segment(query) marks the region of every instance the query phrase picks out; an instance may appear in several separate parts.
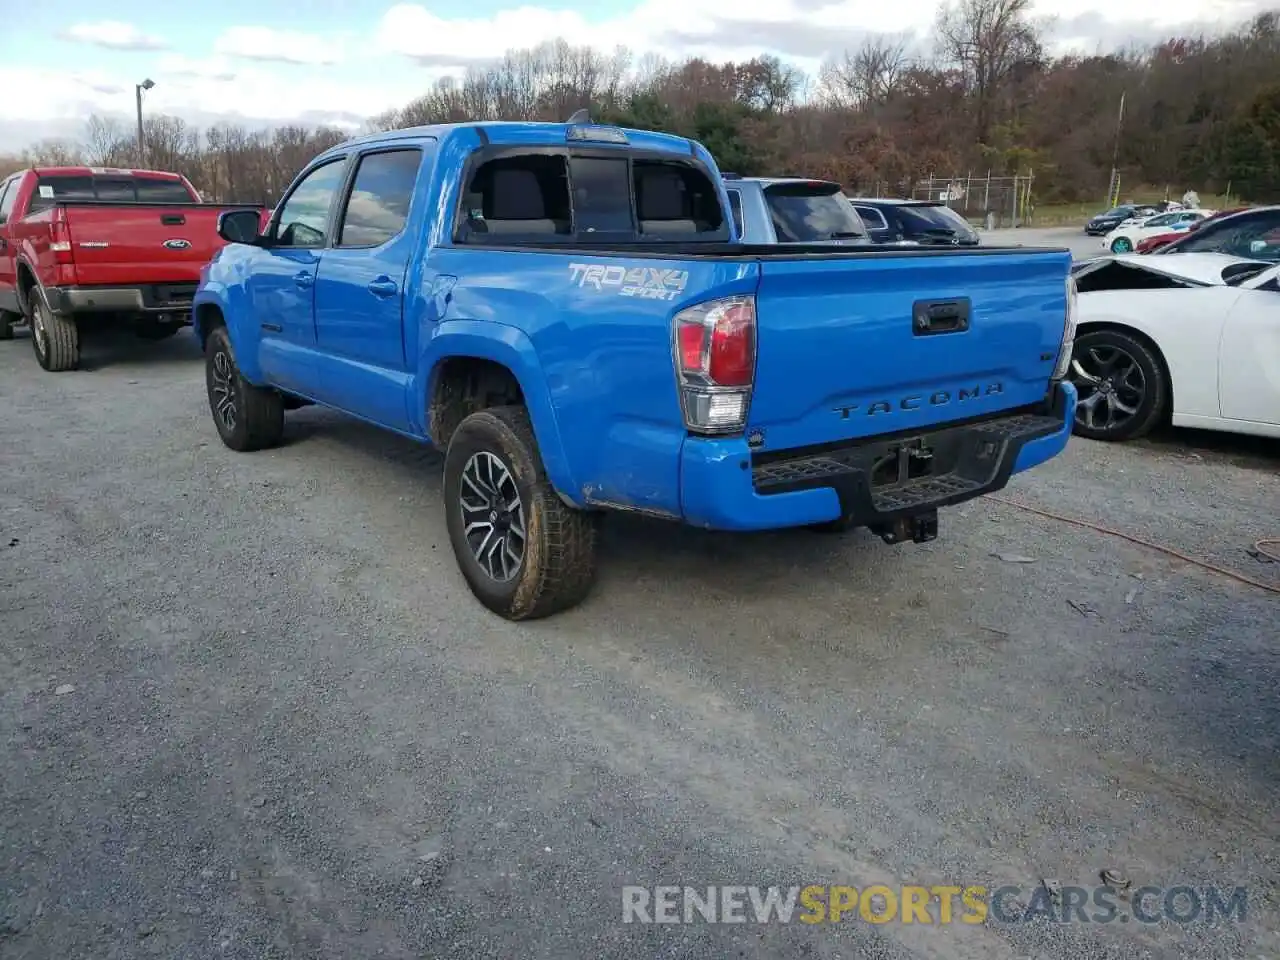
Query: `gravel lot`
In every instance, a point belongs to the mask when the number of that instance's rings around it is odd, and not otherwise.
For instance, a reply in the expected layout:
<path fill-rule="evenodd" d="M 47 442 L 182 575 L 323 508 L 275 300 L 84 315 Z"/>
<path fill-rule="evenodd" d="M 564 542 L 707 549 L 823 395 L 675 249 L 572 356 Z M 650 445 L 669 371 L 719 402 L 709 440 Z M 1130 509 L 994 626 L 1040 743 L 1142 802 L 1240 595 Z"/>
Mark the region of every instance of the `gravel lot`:
<path fill-rule="evenodd" d="M 52 376 L 37 369 L 25 333 L 0 347 L 4 471 L 0 472 L 0 764 L 0 957 L 9 958 L 709 958 L 1270 958 L 1280 956 L 1280 761 L 1276 597 L 1118 540 L 987 500 L 946 511 L 937 543 L 889 548 L 865 533 L 835 539 L 799 532 L 734 539 L 621 517 L 607 529 L 601 581 L 588 604 L 554 620 L 521 626 L 494 619 L 472 600 L 455 568 L 439 510 L 440 458 L 408 442 L 315 408 L 291 414 L 287 447 L 244 457 L 222 448 L 209 418 L 196 346 L 188 333 L 160 345 L 120 338 L 86 349 L 86 371 Z M 623 884 L 986 883 L 1093 885 L 1105 867 L 1143 884 L 1247 884 L 1250 916 L 1245 925 L 868 925 L 622 925 Z M 1006 496 L 1125 529 L 1274 583 L 1280 571 L 1247 556 L 1256 538 L 1280 535 L 1280 450 L 1273 444 L 1178 434 L 1123 448 L 1075 441 L 1065 456 L 1012 485 Z"/>
<path fill-rule="evenodd" d="M 1052 228 L 1016 228 L 982 231 L 981 235 L 983 244 L 1064 247 L 1070 250 L 1076 260 L 1108 254 L 1102 247 L 1100 237 L 1088 237 L 1080 227 L 1056 227 Z"/>

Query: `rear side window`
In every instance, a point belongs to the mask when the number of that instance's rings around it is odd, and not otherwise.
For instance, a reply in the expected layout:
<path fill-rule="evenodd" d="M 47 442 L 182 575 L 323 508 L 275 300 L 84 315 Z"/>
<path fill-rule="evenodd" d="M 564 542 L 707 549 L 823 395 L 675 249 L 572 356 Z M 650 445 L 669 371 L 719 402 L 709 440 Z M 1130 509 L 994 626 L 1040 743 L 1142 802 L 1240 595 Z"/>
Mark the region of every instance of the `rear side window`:
<path fill-rule="evenodd" d="M 887 229 L 888 225 L 884 216 L 878 209 L 864 206 L 856 206 L 855 210 L 864 224 L 869 230 L 880 229 Z"/>
<path fill-rule="evenodd" d="M 845 197 L 839 185 L 834 183 L 801 183 L 772 184 L 763 190 L 779 242 L 808 242 L 847 238 L 864 238 L 868 235 L 859 217 Z"/>
<path fill-rule="evenodd" d="M 350 195 L 347 199 L 339 231 L 338 245 L 345 247 L 374 247 L 386 243 L 401 233 L 407 221 L 422 155 L 418 148 L 369 154 L 361 159 Z"/>
<path fill-rule="evenodd" d="M 632 212 L 631 191 L 627 159 L 622 158 L 571 157 L 570 165 L 574 227 L 577 233 L 613 232 L 632 233 L 635 229 Z"/>
<path fill-rule="evenodd" d="M 0 223 L 7 222 L 10 217 L 16 201 L 20 180 L 14 179 L 0 187 Z"/>
<path fill-rule="evenodd" d="M 744 233 L 744 223 L 742 211 L 742 203 L 740 191 L 736 190 L 727 190 L 733 220 L 738 237 L 741 239 Z"/>

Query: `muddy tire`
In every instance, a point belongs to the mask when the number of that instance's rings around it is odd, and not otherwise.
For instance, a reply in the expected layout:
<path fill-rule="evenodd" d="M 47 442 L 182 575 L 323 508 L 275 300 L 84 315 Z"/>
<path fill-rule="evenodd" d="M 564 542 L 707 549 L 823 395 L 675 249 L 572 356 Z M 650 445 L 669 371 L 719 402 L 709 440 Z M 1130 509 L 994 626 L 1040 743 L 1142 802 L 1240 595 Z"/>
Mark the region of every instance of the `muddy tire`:
<path fill-rule="evenodd" d="M 568 507 L 559 497 L 546 476 L 528 414 L 521 406 L 500 406 L 473 413 L 463 420 L 449 440 L 444 467 L 444 498 L 447 528 L 459 567 L 475 597 L 491 611 L 511 621 L 543 618 L 576 606 L 587 597 L 595 580 L 598 515 Z"/>
<path fill-rule="evenodd" d="M 210 407 L 219 436 L 227 447 L 238 452 L 252 452 L 277 445 L 283 437 L 284 407 L 282 396 L 275 390 L 257 387 L 247 382 L 239 372 L 225 327 L 217 327 L 209 334 L 206 344 L 206 381 Z"/>
<path fill-rule="evenodd" d="M 56 314 L 50 309 L 42 291 L 37 287 L 30 292 L 31 324 L 31 338 L 37 361 L 42 368 L 50 372 L 64 372 L 74 370 L 80 365 L 80 340 L 78 327 L 71 317 Z"/>

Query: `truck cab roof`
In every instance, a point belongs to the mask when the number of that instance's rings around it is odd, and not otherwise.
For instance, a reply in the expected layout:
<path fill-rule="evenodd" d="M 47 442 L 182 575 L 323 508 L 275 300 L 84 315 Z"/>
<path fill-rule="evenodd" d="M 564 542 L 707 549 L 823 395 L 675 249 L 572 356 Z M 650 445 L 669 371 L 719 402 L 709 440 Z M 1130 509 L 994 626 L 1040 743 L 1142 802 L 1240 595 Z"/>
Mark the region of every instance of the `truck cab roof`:
<path fill-rule="evenodd" d="M 574 145 L 585 146 L 615 144 L 643 150 L 699 156 L 699 148 L 695 141 L 675 135 L 595 123 L 575 124 L 558 122 L 484 121 L 425 125 L 375 133 L 350 140 L 331 148 L 316 158 L 317 162 L 325 158 L 342 155 L 350 150 L 406 140 L 432 138 L 442 142 L 464 131 L 475 133 L 485 142 L 493 146 L 513 145 L 533 147 Z M 582 137 L 570 139 L 570 130 L 582 131 Z"/>

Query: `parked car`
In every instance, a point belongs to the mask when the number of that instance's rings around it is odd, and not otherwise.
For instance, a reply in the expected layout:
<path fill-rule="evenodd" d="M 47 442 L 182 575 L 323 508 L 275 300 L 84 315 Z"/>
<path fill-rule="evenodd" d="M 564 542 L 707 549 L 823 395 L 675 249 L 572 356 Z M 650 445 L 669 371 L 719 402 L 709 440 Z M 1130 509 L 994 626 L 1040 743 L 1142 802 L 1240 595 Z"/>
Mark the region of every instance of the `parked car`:
<path fill-rule="evenodd" d="M 39 167 L 17 172 L 0 183 L 0 339 L 12 339 L 14 326 L 26 318 L 31 325 L 33 346 L 39 364 L 48 371 L 66 371 L 78 367 L 82 324 L 120 322 L 132 324 L 141 337 L 163 340 L 190 323 L 191 304 L 201 268 L 224 243 L 217 226 L 219 213 L 236 208 L 264 218 L 263 208 L 203 203 L 189 181 L 177 174 L 157 171 L 72 167 Z"/>
<path fill-rule="evenodd" d="M 746 178 L 731 174 L 723 174 L 736 233 L 740 240 L 747 243 L 823 243 L 837 245 L 867 245 L 871 243 L 867 230 L 857 214 L 845 200 L 839 183 L 794 177 Z"/>
<path fill-rule="evenodd" d="M 1147 435 L 1158 423 L 1280 438 L 1280 352 L 1276 348 L 1280 317 L 1280 265 L 1218 253 L 1181 253 L 1168 255 L 1100 257 L 1073 268 L 1079 292 L 1079 321 L 1070 373 L 1079 393 L 1074 432 L 1091 439 L 1123 441 Z"/>
<path fill-rule="evenodd" d="M 1156 215 L 1123 224 L 1103 238 L 1102 246 L 1114 253 L 1133 253 L 1135 248 L 1143 239 L 1169 233 L 1182 233 L 1191 230 L 1193 226 L 1211 216 L 1214 211 L 1198 210 L 1183 210 Z"/>
<path fill-rule="evenodd" d="M 943 249 L 735 243 L 725 184 L 705 147 L 679 136 L 588 124 L 478 122 L 403 129 L 344 142 L 309 162 L 289 188 L 261 238 L 225 246 L 205 269 L 195 300 L 195 331 L 205 351 L 207 395 L 217 434 L 234 451 L 263 449 L 281 441 L 286 409 L 317 402 L 444 451 L 443 501 L 450 541 L 468 587 L 487 608 L 513 621 L 552 614 L 581 602 L 594 580 L 597 525 L 603 512 L 618 510 L 728 531 L 867 526 L 889 543 L 935 539 L 938 508 L 986 494 L 1062 451 L 1070 434 L 1076 393 L 1066 378 L 1075 321 L 1069 250 L 1020 248 Z M 258 221 L 250 211 L 222 214 L 225 239 L 237 240 Z"/>
<path fill-rule="evenodd" d="M 1207 221 L 1193 232 L 1156 251 L 1154 255 L 1170 255 L 1176 253 L 1213 252 L 1266 261 L 1280 261 L 1280 205 L 1250 208 L 1214 219 L 1212 223 Z"/>
<path fill-rule="evenodd" d="M 942 202 L 902 199 L 850 198 L 850 202 L 874 242 L 921 245 L 976 246 L 980 243 L 979 234 L 964 218 Z"/>
<path fill-rule="evenodd" d="M 1123 204 L 1090 219 L 1086 224 L 1084 230 L 1085 234 L 1091 236 L 1103 236 L 1109 233 L 1130 219 L 1156 215 L 1159 211 L 1148 205 Z"/>
<path fill-rule="evenodd" d="M 1223 211 L 1217 211 L 1204 219 L 1191 223 L 1189 230 L 1163 233 L 1140 240 L 1134 248 L 1134 252 L 1143 254 L 1151 253 L 1204 227 L 1222 218 L 1247 209 L 1246 207 L 1238 207 Z"/>

